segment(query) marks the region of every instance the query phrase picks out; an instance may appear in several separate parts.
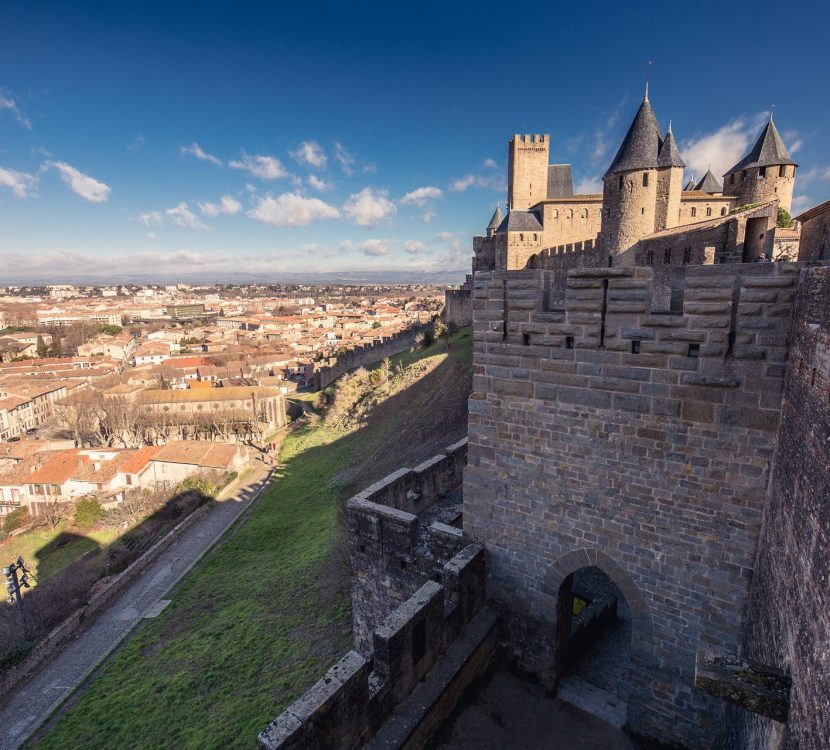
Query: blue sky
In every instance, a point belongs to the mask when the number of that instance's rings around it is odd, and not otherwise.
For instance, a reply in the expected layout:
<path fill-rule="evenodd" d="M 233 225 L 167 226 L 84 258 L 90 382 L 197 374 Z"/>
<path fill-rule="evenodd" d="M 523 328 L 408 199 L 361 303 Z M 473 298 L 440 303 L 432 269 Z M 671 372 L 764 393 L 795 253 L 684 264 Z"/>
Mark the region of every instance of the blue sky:
<path fill-rule="evenodd" d="M 776 123 L 801 166 L 796 189 L 797 210 L 830 198 L 830 97 L 824 95 L 830 70 L 826 36 L 830 15 L 827 2 L 758 3 L 654 3 L 322 2 L 38 2 L 7 0 L 0 6 L 0 279 L 28 272 L 63 278 L 127 272 L 215 273 L 244 270 L 275 279 L 282 271 L 379 270 L 466 271 L 473 233 L 482 231 L 498 199 L 504 201 L 507 141 L 513 132 L 544 132 L 552 135 L 552 161 L 572 162 L 577 188 L 594 191 L 642 97 L 647 59 L 651 59 L 650 98 L 663 128 L 671 121 L 690 171 L 726 169 L 750 144 L 774 104 Z"/>

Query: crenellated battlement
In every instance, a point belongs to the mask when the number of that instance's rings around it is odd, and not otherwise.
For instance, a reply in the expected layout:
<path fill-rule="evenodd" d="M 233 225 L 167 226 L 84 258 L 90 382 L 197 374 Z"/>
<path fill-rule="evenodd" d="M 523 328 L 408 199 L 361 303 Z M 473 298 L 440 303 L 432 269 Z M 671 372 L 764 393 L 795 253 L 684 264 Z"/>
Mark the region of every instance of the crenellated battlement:
<path fill-rule="evenodd" d="M 674 279 L 670 311 L 657 313 L 651 308 L 655 291 L 650 268 L 575 268 L 568 273 L 564 301 L 554 306 L 553 279 L 549 271 L 496 272 L 477 275 L 474 293 L 476 363 L 484 366 L 473 389 L 531 398 L 569 400 L 591 407 L 620 409 L 645 414 L 680 417 L 697 422 L 717 422 L 772 430 L 776 429 L 788 349 L 791 315 L 799 277 L 800 264 L 777 263 L 682 268 Z"/>
<path fill-rule="evenodd" d="M 514 134 L 511 140 L 519 143 L 530 144 L 542 144 L 550 142 L 550 134 Z"/>

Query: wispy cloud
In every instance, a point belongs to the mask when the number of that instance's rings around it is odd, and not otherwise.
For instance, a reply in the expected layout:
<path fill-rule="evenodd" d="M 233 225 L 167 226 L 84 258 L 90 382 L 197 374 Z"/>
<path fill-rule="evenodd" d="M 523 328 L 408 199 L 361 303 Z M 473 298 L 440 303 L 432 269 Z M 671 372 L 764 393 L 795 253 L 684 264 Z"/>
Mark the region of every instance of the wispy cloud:
<path fill-rule="evenodd" d="M 189 146 L 184 146 L 180 147 L 180 152 L 184 155 L 192 156 L 200 160 L 208 162 L 217 166 L 223 166 L 222 160 L 212 154 L 205 152 L 199 144 L 195 141 Z"/>
<path fill-rule="evenodd" d="M 361 243 L 358 247 L 366 256 L 381 256 L 388 255 L 391 249 L 389 241 L 378 239 L 371 239 Z"/>
<path fill-rule="evenodd" d="M 335 145 L 335 158 L 344 174 L 351 175 L 353 171 L 355 160 L 351 153 L 346 148 L 342 143 L 337 142 Z"/>
<path fill-rule="evenodd" d="M 503 179 L 495 174 L 481 175 L 469 174 L 461 178 L 458 178 L 452 181 L 449 186 L 449 190 L 453 192 L 464 192 L 471 187 L 501 190 L 505 187 Z"/>
<path fill-rule="evenodd" d="M 366 187 L 361 191 L 350 196 L 343 208 L 345 215 L 355 224 L 366 227 L 372 227 L 396 213 L 396 206 L 389 200 L 387 190 L 376 190 L 370 187 Z"/>
<path fill-rule="evenodd" d="M 133 152 L 137 151 L 142 148 L 145 143 L 145 137 L 143 134 L 139 134 L 134 140 L 127 144 L 125 148 L 129 151 Z"/>
<path fill-rule="evenodd" d="M 830 166 L 816 166 L 798 173 L 796 184 L 800 187 L 804 187 L 817 182 L 821 183 L 830 181 Z"/>
<path fill-rule="evenodd" d="M 76 194 L 88 202 L 97 203 L 107 202 L 111 189 L 108 185 L 82 172 L 65 162 L 46 162 L 45 167 L 57 170 L 65 184 Z"/>
<path fill-rule="evenodd" d="M 292 157 L 299 163 L 319 169 L 325 168 L 327 157 L 323 149 L 316 141 L 304 141 L 296 150 L 290 152 Z"/>
<path fill-rule="evenodd" d="M 314 189 L 322 192 L 323 191 L 329 190 L 333 187 L 332 183 L 320 178 L 312 174 L 307 177 L 308 184 Z"/>
<path fill-rule="evenodd" d="M 282 227 L 295 227 L 306 226 L 317 220 L 334 219 L 341 217 L 338 209 L 317 198 L 308 198 L 296 193 L 285 193 L 275 198 L 270 195 L 260 199 L 256 207 L 248 212 L 248 216 L 271 226 Z"/>
<path fill-rule="evenodd" d="M 425 224 L 429 224 L 433 221 L 437 214 L 431 211 L 428 211 L 423 213 L 421 217 L 421 221 Z"/>
<path fill-rule="evenodd" d="M 257 177 L 264 180 L 273 180 L 288 177 L 290 174 L 278 159 L 269 155 L 250 155 L 243 152 L 241 159 L 228 162 L 231 169 L 237 169 L 244 170 Z"/>
<path fill-rule="evenodd" d="M 489 169 L 498 169 L 498 164 L 495 160 L 491 158 L 486 158 L 483 163 L 483 167 Z"/>
<path fill-rule="evenodd" d="M 180 227 L 190 229 L 207 230 L 211 228 L 201 222 L 195 214 L 191 211 L 187 202 L 183 201 L 173 207 L 162 211 L 151 211 L 140 214 L 139 219 L 146 227 L 163 224 L 165 221 Z"/>
<path fill-rule="evenodd" d="M 414 255 L 424 254 L 429 252 L 422 242 L 415 240 L 407 240 L 403 245 L 403 249 L 407 254 Z"/>
<path fill-rule="evenodd" d="M 400 201 L 401 204 L 410 205 L 424 206 L 427 200 L 442 198 L 443 194 L 439 187 L 429 186 L 418 188 L 405 194 Z"/>
<path fill-rule="evenodd" d="M 29 196 L 37 185 L 37 177 L 31 174 L 7 168 L 0 167 L 0 186 L 8 187 L 17 198 L 25 198 Z"/>
<path fill-rule="evenodd" d="M 688 139 L 683 140 L 681 146 L 681 155 L 691 173 L 702 176 L 710 167 L 714 175 L 720 177 L 746 154 L 768 118 L 768 113 L 760 113 L 753 115 L 740 115 L 713 132 L 697 134 Z"/>
<path fill-rule="evenodd" d="M 10 113 L 17 121 L 20 125 L 29 130 L 32 129 L 31 121 L 24 115 L 14 97 L 9 93 L 0 89 L 0 112 L 5 111 Z"/>
<path fill-rule="evenodd" d="M 221 215 L 233 215 L 239 213 L 242 207 L 240 202 L 231 196 L 227 195 L 223 195 L 218 202 L 214 203 L 209 202 L 205 203 L 199 203 L 199 208 L 203 215 L 213 217 Z"/>
<path fill-rule="evenodd" d="M 586 176 L 576 182 L 574 189 L 575 194 L 595 194 L 603 192 L 603 182 L 600 175 L 594 175 L 592 176 Z"/>

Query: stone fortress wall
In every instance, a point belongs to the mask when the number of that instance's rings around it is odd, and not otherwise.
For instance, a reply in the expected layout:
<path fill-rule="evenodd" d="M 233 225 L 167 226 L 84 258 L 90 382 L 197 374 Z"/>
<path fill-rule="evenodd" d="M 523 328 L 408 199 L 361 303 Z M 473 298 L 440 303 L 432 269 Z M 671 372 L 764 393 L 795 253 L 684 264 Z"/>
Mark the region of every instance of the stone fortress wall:
<path fill-rule="evenodd" d="M 731 719 L 740 729 L 734 748 L 768 748 L 817 750 L 826 746 L 830 735 L 830 573 L 830 469 L 830 267 L 805 274 L 796 301 L 792 339 L 782 414 L 754 573 L 745 646 L 748 658 L 785 670 L 793 680 L 787 724 L 733 709 Z"/>
<path fill-rule="evenodd" d="M 696 651 L 701 645 L 736 654 L 741 645 L 771 457 L 774 451 L 800 265 L 779 263 L 689 268 L 676 288 L 671 311 L 653 314 L 651 268 L 585 268 L 569 272 L 564 307 L 552 303 L 554 281 L 545 270 L 478 274 L 474 288 L 475 373 L 470 407 L 469 460 L 465 475 L 464 530 L 488 549 L 488 595 L 503 613 L 505 652 L 552 687 L 557 681 L 557 598 L 568 575 L 585 566 L 598 566 L 619 586 L 632 613 L 633 637 L 627 724 L 641 734 L 695 748 L 714 747 L 725 714 L 723 704 L 693 687 Z"/>
<path fill-rule="evenodd" d="M 257 738 L 261 750 L 355 749 L 365 746 L 377 734 L 376 747 L 419 747 L 432 730 L 451 712 L 460 693 L 487 665 L 493 651 L 495 617 L 483 609 L 485 590 L 484 550 L 463 540 L 461 529 L 432 518 L 459 519 L 459 509 L 447 501 L 461 482 L 467 444 L 465 439 L 413 469 L 402 468 L 347 501 L 347 512 L 353 581 L 355 648 L 338 661 L 319 682 L 278 716 Z M 393 711 L 406 702 L 415 690 L 415 709 L 407 710 L 407 719 L 386 723 Z M 445 514 L 435 513 L 445 504 Z"/>
<path fill-rule="evenodd" d="M 342 356 L 328 358 L 320 361 L 315 366 L 313 387 L 318 390 L 325 388 L 346 372 L 378 362 L 386 358 L 408 350 L 415 345 L 417 338 L 428 326 L 414 326 L 408 329 L 370 345 L 353 349 L 346 352 Z"/>

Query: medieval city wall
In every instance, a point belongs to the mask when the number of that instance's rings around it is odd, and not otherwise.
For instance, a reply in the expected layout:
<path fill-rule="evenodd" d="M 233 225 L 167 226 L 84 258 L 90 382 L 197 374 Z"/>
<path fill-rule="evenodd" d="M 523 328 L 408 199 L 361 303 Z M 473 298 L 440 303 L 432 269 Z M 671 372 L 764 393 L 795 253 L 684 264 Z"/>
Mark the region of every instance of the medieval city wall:
<path fill-rule="evenodd" d="M 467 440 L 463 439 L 413 469 L 402 468 L 350 499 L 347 504 L 352 590 L 353 629 L 356 650 L 367 656 L 372 650 L 372 633 L 384 619 L 428 580 L 441 578 L 443 567 L 463 546 L 460 517 L 449 518 L 455 525 L 430 519 L 426 524 L 419 517 L 461 485 L 467 452 Z"/>
<path fill-rule="evenodd" d="M 340 356 L 329 358 L 315 364 L 314 381 L 314 388 L 319 389 L 325 388 L 346 372 L 378 362 L 386 358 L 410 349 L 415 346 L 417 337 L 425 330 L 426 326 L 414 326 L 392 336 L 367 346 L 356 348 L 346 352 Z"/>
<path fill-rule="evenodd" d="M 601 251 L 598 243 L 589 240 L 584 242 L 578 242 L 547 248 L 532 256 L 528 262 L 528 268 L 548 270 L 552 272 L 552 284 L 550 290 L 550 304 L 564 304 L 568 270 L 579 268 L 591 268 L 607 266 L 607 260 Z"/>
<path fill-rule="evenodd" d="M 782 413 L 752 591 L 748 622 L 747 657 L 789 673 L 792 680 L 788 721 L 784 724 L 731 708 L 731 713 L 746 726 L 738 747 L 813 750 L 826 749 L 830 731 L 830 518 L 830 316 L 830 267 L 805 270 L 796 302 L 794 329 Z"/>
<path fill-rule="evenodd" d="M 801 229 L 798 261 L 809 261 L 830 260 L 830 210 L 803 223 Z"/>
<path fill-rule="evenodd" d="M 445 304 L 443 316 L 444 320 L 447 324 L 453 323 L 459 328 L 471 325 L 472 321 L 472 291 L 471 287 L 463 286 L 458 288 L 449 288 L 445 289 Z"/>
<path fill-rule="evenodd" d="M 557 201 L 547 201 L 534 208 L 541 209 L 541 222 L 544 229 L 541 242 L 543 247 L 558 246 L 587 241 L 595 241 L 601 231 L 602 211 L 602 197 L 598 195 L 593 197 L 578 196 L 573 199 Z"/>
<path fill-rule="evenodd" d="M 464 528 L 471 538 L 484 544 L 488 554 L 488 596 L 498 605 L 504 618 L 505 650 L 519 665 L 555 685 L 556 598 L 568 575 L 585 566 L 601 567 L 621 590 L 632 613 L 633 636 L 627 724 L 639 733 L 696 748 L 713 748 L 724 713 L 723 704 L 692 687 L 696 653 L 700 645 L 735 653 L 741 640 L 770 461 L 774 448 L 798 270 L 793 263 L 689 268 L 675 313 L 651 313 L 652 271 L 648 268 L 577 269 L 570 271 L 564 309 L 551 307 L 549 271 L 497 272 L 477 275 L 474 290 L 474 384 L 469 406 L 469 454 L 464 483 Z"/>

